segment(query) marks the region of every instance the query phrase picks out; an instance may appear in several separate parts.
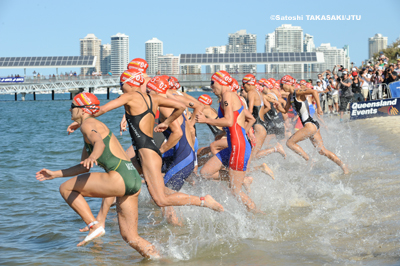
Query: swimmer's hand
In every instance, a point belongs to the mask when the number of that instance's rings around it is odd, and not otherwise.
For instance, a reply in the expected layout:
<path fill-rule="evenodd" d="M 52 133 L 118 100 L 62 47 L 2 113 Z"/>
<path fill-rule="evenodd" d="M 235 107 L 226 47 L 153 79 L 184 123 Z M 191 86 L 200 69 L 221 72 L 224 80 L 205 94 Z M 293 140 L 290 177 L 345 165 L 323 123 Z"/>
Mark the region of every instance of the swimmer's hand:
<path fill-rule="evenodd" d="M 122 135 L 122 132 L 127 131 L 127 121 L 125 117 L 125 115 L 124 115 L 120 123 L 120 135 Z"/>
<path fill-rule="evenodd" d="M 60 176 L 57 176 L 55 171 L 53 171 L 46 169 L 42 169 L 36 173 L 36 179 L 40 181 L 51 180 L 58 177 Z"/>
<path fill-rule="evenodd" d="M 168 130 L 169 125 L 166 123 L 164 122 L 159 124 L 154 128 L 154 132 L 164 132 L 167 128 Z"/>
<path fill-rule="evenodd" d="M 94 166 L 94 164 L 98 165 L 97 160 L 94 158 L 90 156 L 89 157 L 82 161 L 81 161 L 80 165 L 81 163 L 85 168 L 90 169 Z"/>
<path fill-rule="evenodd" d="M 200 110 L 196 116 L 196 122 L 199 123 L 207 123 L 207 119 L 208 120 L 204 114 L 203 114 Z"/>
<path fill-rule="evenodd" d="M 75 122 L 74 122 L 70 124 L 67 129 L 68 135 L 69 135 L 79 128 L 80 127 L 79 123 Z"/>

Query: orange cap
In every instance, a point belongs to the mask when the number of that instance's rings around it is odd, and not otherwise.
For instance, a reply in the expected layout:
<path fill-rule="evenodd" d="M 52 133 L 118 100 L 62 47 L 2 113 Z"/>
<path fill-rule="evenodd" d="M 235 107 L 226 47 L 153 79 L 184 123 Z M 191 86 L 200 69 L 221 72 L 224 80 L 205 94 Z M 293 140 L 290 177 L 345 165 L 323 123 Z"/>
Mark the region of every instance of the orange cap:
<path fill-rule="evenodd" d="M 274 85 L 274 89 L 278 89 L 279 91 L 281 82 L 282 81 L 278 80 L 276 81 L 275 81 Z"/>
<path fill-rule="evenodd" d="M 143 73 L 146 73 L 147 67 L 148 69 L 148 65 L 147 61 L 141 58 L 135 58 L 128 64 L 127 69 L 134 69 L 139 71 Z"/>
<path fill-rule="evenodd" d="M 232 78 L 231 91 L 235 92 L 239 89 L 239 85 L 236 79 Z"/>
<path fill-rule="evenodd" d="M 289 75 L 286 75 L 281 78 L 281 83 L 283 84 L 287 84 L 292 86 L 296 83 L 296 79 L 295 79 Z"/>
<path fill-rule="evenodd" d="M 258 83 L 255 84 L 257 90 L 261 92 L 262 92 L 264 88 Z"/>
<path fill-rule="evenodd" d="M 251 74 L 247 74 L 247 76 L 246 74 L 242 80 L 242 83 L 245 84 L 254 85 L 256 84 L 256 80 L 255 76 Z"/>
<path fill-rule="evenodd" d="M 199 96 L 198 101 L 206 105 L 210 105 L 212 104 L 212 100 L 210 96 L 206 94 L 202 94 L 204 95 Z"/>
<path fill-rule="evenodd" d="M 155 91 L 162 94 L 166 94 L 169 84 L 167 80 L 162 76 L 157 76 L 153 78 L 146 84 L 147 88 Z"/>
<path fill-rule="evenodd" d="M 220 85 L 225 86 L 230 86 L 232 83 L 232 78 L 229 73 L 223 70 L 220 70 L 212 75 L 211 80 L 218 82 Z"/>
<path fill-rule="evenodd" d="M 176 89 L 180 89 L 181 86 L 177 78 L 172 76 L 170 76 L 169 82 L 172 82 L 173 85 L 171 89 L 178 90 Z"/>
<path fill-rule="evenodd" d="M 265 86 L 265 82 L 266 80 L 267 79 L 263 78 L 258 81 L 258 82 L 261 86 Z"/>
<path fill-rule="evenodd" d="M 99 108 L 100 102 L 96 96 L 94 94 L 86 92 L 84 92 L 76 95 L 73 99 L 78 106 L 85 106 L 85 108 L 82 108 L 83 111 L 87 113 L 92 115 L 98 112 L 99 112 Z"/>
<path fill-rule="evenodd" d="M 121 86 L 125 83 L 131 86 L 136 87 L 140 87 L 144 82 L 144 78 L 143 73 L 135 69 L 128 69 L 130 70 L 126 70 L 121 74 L 120 78 Z"/>

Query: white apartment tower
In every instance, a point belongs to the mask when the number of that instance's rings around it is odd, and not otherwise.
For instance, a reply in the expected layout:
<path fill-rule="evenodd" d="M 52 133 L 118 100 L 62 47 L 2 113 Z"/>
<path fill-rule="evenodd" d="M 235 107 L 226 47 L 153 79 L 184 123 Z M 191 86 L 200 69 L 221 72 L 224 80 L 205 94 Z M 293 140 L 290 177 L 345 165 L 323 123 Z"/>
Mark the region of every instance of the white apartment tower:
<path fill-rule="evenodd" d="M 322 43 L 320 47 L 316 48 L 317 53 L 318 52 L 323 52 L 324 56 L 324 63 L 319 64 L 315 64 L 316 68 L 315 71 L 319 72 L 317 73 L 321 73 L 324 71 L 328 69 L 332 70 L 334 65 L 342 65 L 346 68 L 348 68 L 348 62 L 349 60 L 345 49 L 339 49 L 335 47 L 331 47 L 330 43 Z"/>
<path fill-rule="evenodd" d="M 179 73 L 179 56 L 173 56 L 173 54 L 168 54 L 164 56 L 158 56 L 158 70 L 160 73 L 160 75 L 178 75 Z"/>
<path fill-rule="evenodd" d="M 273 49 L 274 52 L 282 53 L 283 52 L 304 52 L 303 33 L 303 29 L 299 26 L 293 26 L 290 24 L 283 24 L 283 25 L 275 29 L 275 46 Z M 301 77 L 304 67 L 300 64 L 286 64 L 280 65 L 273 67 L 280 73 L 298 73 Z"/>
<path fill-rule="evenodd" d="M 275 32 L 267 34 L 266 33 L 265 42 L 265 53 L 272 53 L 274 48 L 275 48 Z M 270 73 L 272 70 L 272 68 L 270 64 L 266 64 L 265 67 L 265 73 Z"/>
<path fill-rule="evenodd" d="M 383 37 L 382 34 L 377 33 L 374 37 L 369 38 L 368 42 L 369 46 L 369 59 L 372 59 L 374 54 L 379 52 L 387 48 L 387 43 L 388 39 L 387 37 Z"/>
<path fill-rule="evenodd" d="M 247 33 L 246 30 L 240 30 L 237 32 L 229 35 L 228 42 L 228 46 L 227 53 L 257 53 L 257 36 L 254 34 Z M 258 70 L 256 65 L 229 65 L 227 71 L 230 73 L 237 73 L 235 72 L 244 73 L 254 73 Z"/>
<path fill-rule="evenodd" d="M 158 57 L 163 55 L 163 42 L 159 40 L 156 38 L 152 38 L 152 39 L 145 42 L 145 59 L 147 62 L 149 66 L 147 70 L 147 74 L 152 75 L 156 75 L 159 69 L 158 64 Z"/>
<path fill-rule="evenodd" d="M 111 45 L 109 44 L 105 44 L 100 46 L 100 59 L 101 71 L 103 75 L 105 75 L 109 72 L 111 71 Z"/>
<path fill-rule="evenodd" d="M 115 35 L 111 36 L 111 71 L 113 75 L 119 75 L 128 68 L 127 67 L 127 66 L 129 62 L 129 36 L 125 35 L 125 34 L 118 33 Z"/>
<path fill-rule="evenodd" d="M 97 72 L 101 70 L 100 65 L 100 50 L 101 40 L 97 38 L 94 34 L 88 34 L 85 38 L 81 39 L 80 40 L 80 55 L 83 56 L 95 56 L 97 57 L 96 61 L 95 66 L 94 68 L 81 68 L 81 74 L 84 75 L 91 75 L 93 71 L 94 72 Z"/>
<path fill-rule="evenodd" d="M 221 46 L 214 46 L 206 48 L 206 54 L 225 54 L 227 51 L 227 46 L 225 45 Z M 206 73 L 214 73 L 220 70 L 225 70 L 225 72 L 227 68 L 226 65 L 207 65 L 206 68 Z"/>

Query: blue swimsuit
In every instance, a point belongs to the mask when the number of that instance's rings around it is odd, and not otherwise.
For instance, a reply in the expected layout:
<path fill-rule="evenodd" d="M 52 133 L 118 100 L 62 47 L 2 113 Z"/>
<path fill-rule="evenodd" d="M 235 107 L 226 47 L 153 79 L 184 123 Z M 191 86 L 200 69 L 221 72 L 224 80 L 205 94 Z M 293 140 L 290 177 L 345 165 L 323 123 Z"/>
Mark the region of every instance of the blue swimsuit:
<path fill-rule="evenodd" d="M 185 132 L 186 124 L 186 118 L 182 115 L 183 119 L 184 119 L 181 125 L 183 135 L 177 144 L 172 148 L 168 151 L 163 154 L 163 165 L 162 172 L 165 173 L 164 180 L 165 186 L 174 190 L 179 191 L 183 185 L 186 178 L 193 172 L 195 165 L 195 160 L 196 156 L 194 151 L 188 142 Z M 170 136 L 171 132 L 168 128 L 167 130 L 163 132 L 166 138 Z"/>

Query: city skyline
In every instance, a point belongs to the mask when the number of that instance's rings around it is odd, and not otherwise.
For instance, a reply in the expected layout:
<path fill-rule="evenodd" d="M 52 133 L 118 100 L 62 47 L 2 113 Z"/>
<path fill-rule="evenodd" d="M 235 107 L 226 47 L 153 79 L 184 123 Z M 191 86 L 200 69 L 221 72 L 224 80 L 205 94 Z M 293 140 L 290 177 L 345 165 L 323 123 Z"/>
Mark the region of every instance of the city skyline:
<path fill-rule="evenodd" d="M 314 37 L 315 47 L 319 47 L 322 43 L 330 43 L 332 47 L 342 47 L 347 44 L 352 49 L 350 55 L 352 61 L 359 65 L 368 57 L 368 39 L 379 33 L 388 38 L 388 45 L 395 41 L 399 36 L 399 31 L 395 28 L 396 23 L 375 23 L 372 18 L 376 16 L 375 9 L 366 5 L 361 11 L 357 3 L 348 3 L 346 10 L 336 5 L 332 5 L 328 10 L 318 1 L 309 1 L 306 6 L 293 1 L 285 5 L 285 11 L 274 12 L 274 11 L 265 12 L 261 15 L 252 16 L 249 20 L 233 19 L 228 23 L 217 15 L 220 12 L 213 8 L 212 1 L 206 1 L 192 10 L 190 6 L 183 8 L 183 1 L 174 1 L 173 5 L 158 1 L 154 2 L 160 7 L 152 12 L 152 19 L 148 20 L 149 12 L 140 12 L 134 16 L 136 20 L 146 22 L 146 27 L 133 27 L 128 23 L 106 19 L 98 21 L 94 25 L 90 20 L 90 16 L 85 16 L 85 12 L 89 10 L 99 16 L 107 17 L 114 12 L 119 12 L 121 16 L 131 16 L 128 10 L 121 10 L 112 5 L 105 5 L 106 2 L 79 2 L 73 0 L 60 11 L 57 4 L 50 1 L 42 1 L 38 3 L 25 2 L 22 10 L 19 4 L 11 1 L 4 1 L 0 3 L 1 10 L 0 25 L 3 35 L 10 37 L 7 42 L 0 43 L 0 57 L 37 56 L 58 56 L 79 55 L 79 46 L 76 41 L 89 33 L 94 33 L 98 39 L 107 40 L 116 32 L 124 32 L 131 37 L 129 48 L 129 60 L 138 57 L 145 58 L 145 42 L 151 38 L 156 37 L 164 42 L 164 54 L 203 53 L 205 48 L 212 46 L 221 46 L 227 43 L 228 35 L 243 29 L 258 36 L 257 41 L 257 52 L 264 52 L 264 36 L 283 24 L 289 24 L 302 27 L 303 33 L 307 33 Z M 354 14 L 362 16 L 360 20 L 338 21 L 311 21 L 306 19 L 307 14 L 333 15 Z M 382 3 L 392 6 L 387 11 L 386 16 L 394 22 L 399 20 L 395 11 L 399 10 L 400 2 L 389 0 Z M 175 22 L 164 19 L 162 15 L 172 9 L 178 7 L 175 11 L 180 13 L 179 31 Z M 270 15 L 301 15 L 305 19 L 295 21 L 271 20 Z M 234 14 L 240 12 L 241 1 L 232 1 L 225 8 L 225 13 Z M 273 10 L 282 10 L 279 3 L 261 3 L 256 3 L 256 9 Z M 9 74 L 22 73 L 24 69 L 18 70 L 1 69 L 0 76 Z M 26 17 L 33 12 L 37 15 L 32 17 L 28 23 L 13 15 L 17 10 L 20 17 Z M 146 10 L 149 8 L 143 3 L 135 3 L 135 8 Z M 206 19 L 202 20 L 194 17 L 201 14 L 214 17 L 210 20 Z M 69 17 L 72 12 L 81 19 L 77 20 Z M 257 71 L 262 73 L 264 66 L 258 66 Z M 199 30 L 193 31 L 195 25 L 199 25 Z M 22 34 L 18 34 L 16 29 L 22 29 Z M 56 70 L 49 70 L 52 74 Z"/>

